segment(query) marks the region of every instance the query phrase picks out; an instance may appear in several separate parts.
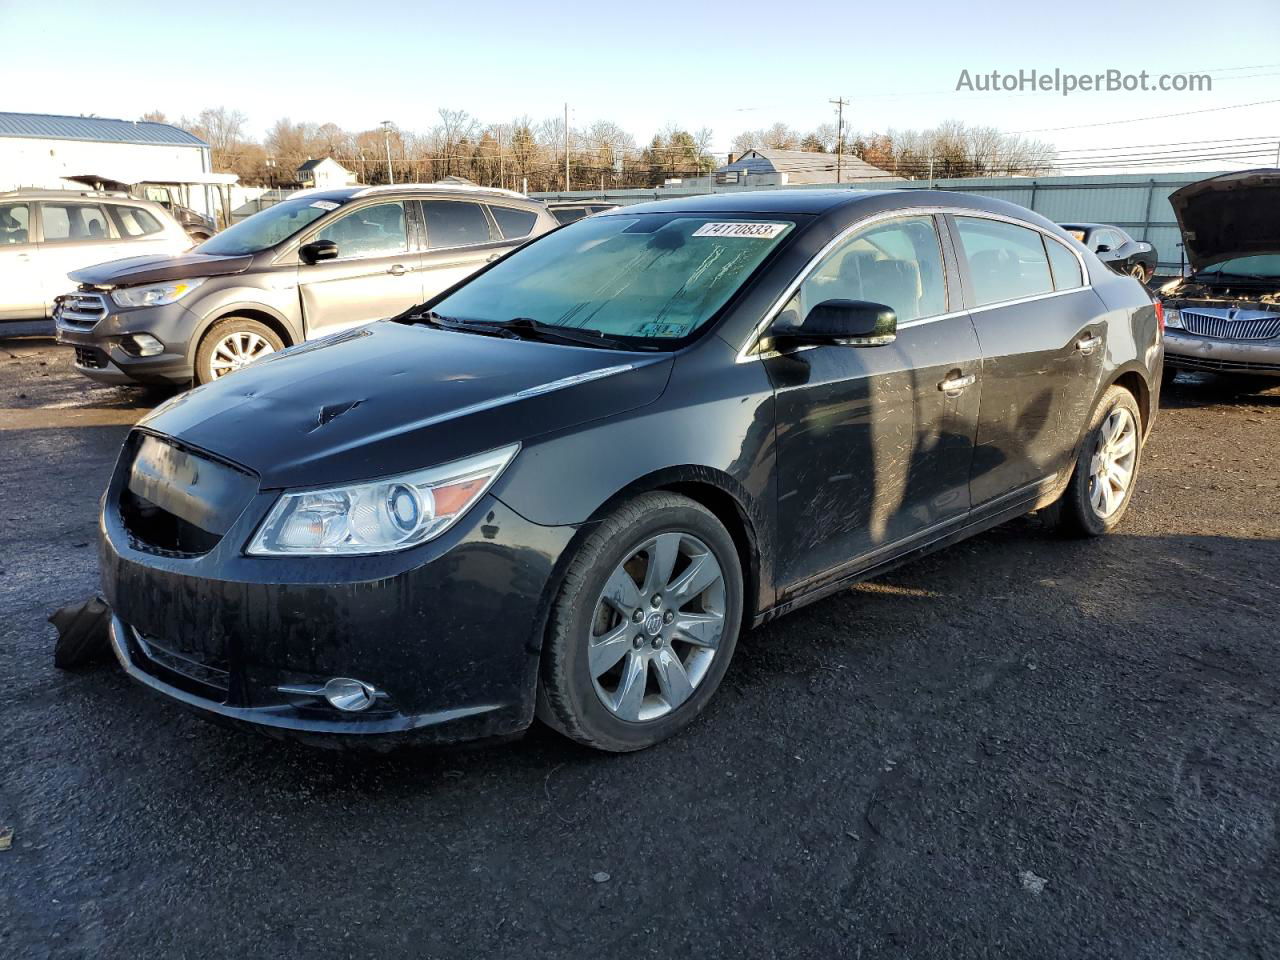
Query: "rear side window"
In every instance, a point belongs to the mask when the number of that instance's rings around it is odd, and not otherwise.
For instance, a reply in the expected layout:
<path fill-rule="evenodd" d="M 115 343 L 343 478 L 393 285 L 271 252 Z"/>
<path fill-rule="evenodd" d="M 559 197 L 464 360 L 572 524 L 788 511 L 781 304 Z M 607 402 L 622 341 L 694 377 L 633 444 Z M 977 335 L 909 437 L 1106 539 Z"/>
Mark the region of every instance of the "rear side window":
<path fill-rule="evenodd" d="M 586 209 L 579 207 L 572 207 L 566 208 L 562 207 L 551 211 L 556 220 L 561 224 L 567 224 L 583 218 L 586 214 Z"/>
<path fill-rule="evenodd" d="M 12 244 L 30 243 L 30 232 L 29 227 L 30 209 L 27 203 L 7 203 L 0 205 L 0 246 Z"/>
<path fill-rule="evenodd" d="M 980 306 L 1052 292 L 1054 288 L 1044 244 L 1038 231 L 1000 221 L 960 216 L 955 218 L 961 242 L 968 264 L 976 305 Z"/>
<path fill-rule="evenodd" d="M 485 243 L 491 240 L 489 223 L 481 204 L 466 201 L 424 200 L 422 204 L 426 225 L 429 249 L 446 248 Z"/>
<path fill-rule="evenodd" d="M 162 232 L 163 227 L 150 212 L 142 208 L 127 206 L 111 206 L 109 209 L 119 232 L 122 237 L 133 238 Z"/>
<path fill-rule="evenodd" d="M 489 209 L 493 215 L 500 229 L 504 239 L 512 239 L 526 237 L 532 231 L 537 220 L 537 216 L 534 212 L 510 207 L 491 205 Z"/>
<path fill-rule="evenodd" d="M 43 241 L 48 242 L 71 241 L 84 242 L 111 239 L 105 212 L 99 205 L 44 203 L 42 209 Z"/>
<path fill-rule="evenodd" d="M 1074 289 L 1083 285 L 1083 277 L 1079 262 L 1074 253 L 1063 244 L 1047 236 L 1043 237 L 1052 272 L 1055 289 L 1060 290 Z"/>

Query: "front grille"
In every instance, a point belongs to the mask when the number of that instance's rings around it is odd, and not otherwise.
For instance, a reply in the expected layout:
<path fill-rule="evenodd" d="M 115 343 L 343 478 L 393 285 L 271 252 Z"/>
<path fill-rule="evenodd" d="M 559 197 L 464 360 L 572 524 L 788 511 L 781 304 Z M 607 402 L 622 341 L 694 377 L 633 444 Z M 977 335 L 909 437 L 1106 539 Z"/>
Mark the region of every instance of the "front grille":
<path fill-rule="evenodd" d="M 95 293 L 78 292 L 61 296 L 57 299 L 56 319 L 68 328 L 84 331 L 92 330 L 96 324 L 109 312 L 105 297 Z"/>
<path fill-rule="evenodd" d="M 1188 333 L 1206 338 L 1244 340 L 1263 340 L 1280 336 L 1280 314 L 1257 311 L 1233 310 L 1197 311 L 1181 310 L 1182 324 Z"/>
<path fill-rule="evenodd" d="M 106 365 L 106 359 L 103 353 L 95 348 L 75 346 L 75 364 L 80 367 L 91 369 L 104 369 Z"/>
<path fill-rule="evenodd" d="M 134 628 L 130 627 L 135 642 L 143 655 L 155 665 L 200 684 L 224 693 L 229 690 L 230 670 L 225 652 L 202 649 L 169 641 L 163 642 L 153 637 L 144 635 Z"/>

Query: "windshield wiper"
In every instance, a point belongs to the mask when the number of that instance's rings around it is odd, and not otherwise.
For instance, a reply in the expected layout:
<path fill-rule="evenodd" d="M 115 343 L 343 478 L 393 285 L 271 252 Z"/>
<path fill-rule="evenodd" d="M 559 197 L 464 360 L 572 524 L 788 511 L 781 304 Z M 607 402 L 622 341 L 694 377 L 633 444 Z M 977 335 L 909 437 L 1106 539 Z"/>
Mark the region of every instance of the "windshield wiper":
<path fill-rule="evenodd" d="M 442 315 L 433 311 L 430 310 L 418 313 L 411 313 L 403 318 L 411 322 L 426 324 L 441 329 L 514 339 L 520 339 L 520 335 L 493 323 L 464 321 L 457 318 Z"/>
<path fill-rule="evenodd" d="M 505 330 L 527 339 L 613 349 L 628 349 L 630 346 L 621 341 L 596 332 L 567 328 L 543 323 L 529 317 L 517 317 L 506 321 L 487 323 L 485 325 Z"/>

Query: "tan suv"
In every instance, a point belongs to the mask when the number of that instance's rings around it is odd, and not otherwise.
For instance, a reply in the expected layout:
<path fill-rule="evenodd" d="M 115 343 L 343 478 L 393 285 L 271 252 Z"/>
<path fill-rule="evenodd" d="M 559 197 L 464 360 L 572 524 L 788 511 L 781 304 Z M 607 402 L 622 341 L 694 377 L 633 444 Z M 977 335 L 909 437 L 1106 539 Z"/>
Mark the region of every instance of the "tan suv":
<path fill-rule="evenodd" d="M 75 347 L 75 368 L 101 382 L 179 384 L 208 382 L 284 347 L 397 314 L 449 288 L 530 239 L 559 225 L 542 204 L 510 191 L 449 184 L 324 189 L 299 192 L 221 232 L 184 255 L 124 260 L 77 271 L 70 277 L 80 288 L 62 297 L 55 315 L 59 340 Z"/>

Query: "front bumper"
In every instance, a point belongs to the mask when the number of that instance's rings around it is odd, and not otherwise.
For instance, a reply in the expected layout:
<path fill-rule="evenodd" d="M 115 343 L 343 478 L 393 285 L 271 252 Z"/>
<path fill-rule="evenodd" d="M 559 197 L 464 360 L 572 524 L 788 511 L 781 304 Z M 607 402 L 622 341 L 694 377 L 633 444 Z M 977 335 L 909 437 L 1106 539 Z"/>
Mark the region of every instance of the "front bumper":
<path fill-rule="evenodd" d="M 1280 339 L 1249 341 L 1221 339 L 1198 336 L 1168 327 L 1165 333 L 1165 364 L 1171 368 L 1280 377 Z"/>
<path fill-rule="evenodd" d="M 95 381 L 111 384 L 145 384 L 175 386 L 187 386 L 193 378 L 193 367 L 188 355 L 190 337 L 197 324 L 197 318 L 179 302 L 163 306 L 111 313 L 101 319 L 90 329 L 68 324 L 54 310 L 56 340 L 75 349 L 73 364 L 78 372 Z M 136 357 L 128 353 L 120 343 L 130 333 L 149 333 L 165 344 L 165 352 L 151 357 Z"/>
<path fill-rule="evenodd" d="M 242 549 L 277 494 L 259 492 L 218 545 L 202 556 L 163 555 L 132 539 L 117 508 L 123 471 L 118 469 L 102 505 L 100 545 L 104 595 L 113 610 L 112 646 L 126 673 L 149 689 L 217 721 L 330 746 L 357 745 L 384 749 L 402 741 L 444 743 L 516 734 L 532 722 L 540 647 L 554 567 L 575 531 L 568 527 L 541 527 L 523 519 L 490 494 L 441 538 L 400 554 L 363 557 L 266 558 L 245 556 Z M 366 681 L 385 694 L 363 713 L 342 713 L 318 698 L 277 689 L 281 687 L 317 686 L 336 676 Z"/>

